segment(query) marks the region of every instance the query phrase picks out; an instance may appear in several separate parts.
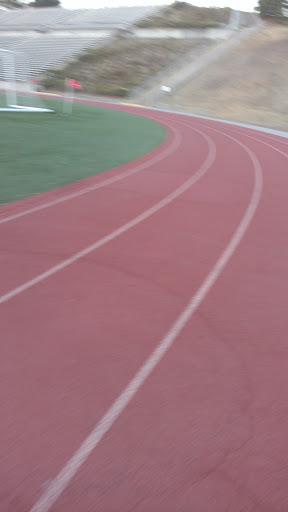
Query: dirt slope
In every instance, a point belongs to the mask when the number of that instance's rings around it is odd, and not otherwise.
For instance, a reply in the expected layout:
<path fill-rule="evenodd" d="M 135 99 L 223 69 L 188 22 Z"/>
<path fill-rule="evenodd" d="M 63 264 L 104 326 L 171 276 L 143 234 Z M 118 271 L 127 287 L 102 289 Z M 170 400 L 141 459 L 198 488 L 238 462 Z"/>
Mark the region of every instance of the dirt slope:
<path fill-rule="evenodd" d="M 137 25 L 139 27 L 204 27 L 224 25 L 229 23 L 231 12 L 231 8 L 207 8 L 199 7 L 183 2 L 177 2 L 162 9 L 155 15 L 140 20 Z"/>
<path fill-rule="evenodd" d="M 165 99 L 165 103 L 177 108 L 198 114 L 218 117 L 241 122 L 246 122 L 288 130 L 288 60 L 287 56 L 288 44 L 288 28 L 280 26 L 265 26 L 259 32 L 224 56 L 195 78 L 178 90 L 170 97 Z"/>
<path fill-rule="evenodd" d="M 142 84 L 181 58 L 188 52 L 199 49 L 205 44 L 209 46 L 212 42 L 201 39 L 194 40 L 158 39 L 125 39 L 119 38 L 105 46 L 88 50 L 79 56 L 75 60 L 59 70 L 49 70 L 43 82 L 47 88 L 58 89 L 63 89 L 65 77 L 70 76 L 80 81 L 84 93 L 114 96 L 126 96 L 133 88 Z"/>

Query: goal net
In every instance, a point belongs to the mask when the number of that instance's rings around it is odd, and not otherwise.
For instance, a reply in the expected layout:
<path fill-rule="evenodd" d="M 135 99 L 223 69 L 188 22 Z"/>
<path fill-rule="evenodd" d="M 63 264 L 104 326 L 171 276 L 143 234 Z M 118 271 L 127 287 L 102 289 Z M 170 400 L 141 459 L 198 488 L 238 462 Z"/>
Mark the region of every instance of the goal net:
<path fill-rule="evenodd" d="M 41 97 L 39 95 L 35 89 L 35 85 L 31 79 L 29 60 L 26 54 L 22 52 L 16 52 L 0 48 L 0 112 L 53 112 L 53 110 L 46 108 Z"/>

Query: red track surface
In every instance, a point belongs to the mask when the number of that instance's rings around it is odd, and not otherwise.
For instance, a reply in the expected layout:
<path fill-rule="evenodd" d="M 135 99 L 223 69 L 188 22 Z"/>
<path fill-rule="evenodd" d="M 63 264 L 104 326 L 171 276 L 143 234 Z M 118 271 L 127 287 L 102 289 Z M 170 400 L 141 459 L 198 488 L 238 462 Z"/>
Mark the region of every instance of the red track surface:
<path fill-rule="evenodd" d="M 287 139 L 220 123 L 130 107 L 132 111 L 169 125 L 169 137 L 163 146 L 137 162 L 75 184 L 0 208 L 1 263 L 2 405 L 0 432 L 1 473 L 0 512 L 247 512 L 288 512 L 288 452 L 287 441 L 288 421 L 287 386 L 288 382 L 287 313 L 288 294 L 287 191 Z M 161 357 L 151 353 L 169 338 L 172 346 Z M 93 190 L 55 204 L 55 200 L 87 187 Z M 92 431 L 87 450 L 80 448 L 80 458 L 70 460 Z M 147 359 L 150 365 L 145 379 L 139 371 Z M 138 167 L 136 172 L 114 182 L 113 178 Z M 101 246 L 92 250 L 98 239 L 104 239 Z M 53 201 L 51 205 L 37 210 L 38 206 Z M 79 251 L 91 247 L 82 258 Z M 132 379 L 131 389 L 121 395 Z M 118 413 L 110 406 L 120 404 Z M 12 218 L 32 208 L 32 212 Z M 187 190 L 178 189 L 185 181 Z M 42 274 L 52 268 L 50 277 Z M 78 253 L 73 262 L 68 258 Z M 38 282 L 30 281 L 40 275 Z"/>

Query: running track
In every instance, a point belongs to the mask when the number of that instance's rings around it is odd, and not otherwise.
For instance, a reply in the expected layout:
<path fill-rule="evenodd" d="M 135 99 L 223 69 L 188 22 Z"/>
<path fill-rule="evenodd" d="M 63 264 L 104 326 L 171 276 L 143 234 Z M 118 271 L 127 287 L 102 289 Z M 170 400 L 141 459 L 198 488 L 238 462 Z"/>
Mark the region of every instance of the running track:
<path fill-rule="evenodd" d="M 211 121 L 162 112 L 113 105 L 164 123 L 169 136 L 161 147 L 135 162 L 68 186 L 0 208 L 1 266 L 1 411 L 0 438 L 1 468 L 0 511 L 8 512 L 288 512 L 288 448 L 287 443 L 288 421 L 288 314 L 288 247 L 287 234 L 288 142 L 285 138 Z"/>

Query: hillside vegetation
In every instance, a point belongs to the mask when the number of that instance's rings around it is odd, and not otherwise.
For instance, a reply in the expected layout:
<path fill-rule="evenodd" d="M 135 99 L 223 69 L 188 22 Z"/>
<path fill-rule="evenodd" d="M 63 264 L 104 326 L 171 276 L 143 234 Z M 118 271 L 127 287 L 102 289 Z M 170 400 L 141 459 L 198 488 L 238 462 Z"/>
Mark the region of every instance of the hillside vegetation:
<path fill-rule="evenodd" d="M 91 94 L 125 97 L 136 87 L 143 84 L 185 55 L 190 50 L 203 46 L 203 40 L 145 39 L 127 38 L 119 36 L 116 40 L 101 47 L 89 49 L 62 69 L 58 69 L 47 72 L 42 83 L 47 88 L 63 90 L 65 77 L 71 77 L 81 82 L 84 92 Z M 193 6 L 184 2 L 176 2 L 170 6 L 159 10 L 156 15 L 144 19 L 139 22 L 137 27 L 201 28 L 216 27 L 228 24 L 231 16 L 231 8 L 202 8 Z M 212 43 L 207 41 L 207 46 Z"/>
<path fill-rule="evenodd" d="M 231 12 L 231 8 L 206 8 L 194 6 L 185 2 L 177 2 L 163 9 L 155 15 L 146 18 L 137 23 L 137 27 L 148 27 L 150 28 L 155 27 L 177 27 L 190 28 L 215 27 L 227 24 L 229 23 Z"/>
<path fill-rule="evenodd" d="M 58 89 L 63 90 L 65 77 L 70 77 L 79 81 L 83 87 L 83 91 L 89 94 L 126 97 L 133 88 L 142 84 L 166 68 L 189 51 L 203 46 L 203 40 L 176 40 L 172 39 L 158 40 L 123 39 L 119 38 L 108 45 L 89 50 L 82 54 L 78 58 L 61 69 L 47 72 L 43 81 L 46 88 Z"/>
<path fill-rule="evenodd" d="M 177 91 L 170 98 L 166 98 L 165 102 L 176 108 L 197 114 L 272 127 L 288 131 L 288 102 L 287 87 L 288 65 L 287 53 L 288 43 L 288 28 L 277 25 L 267 25 L 256 34 L 225 55 L 203 72 Z"/>

